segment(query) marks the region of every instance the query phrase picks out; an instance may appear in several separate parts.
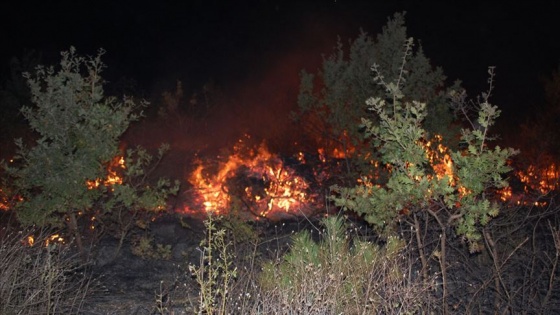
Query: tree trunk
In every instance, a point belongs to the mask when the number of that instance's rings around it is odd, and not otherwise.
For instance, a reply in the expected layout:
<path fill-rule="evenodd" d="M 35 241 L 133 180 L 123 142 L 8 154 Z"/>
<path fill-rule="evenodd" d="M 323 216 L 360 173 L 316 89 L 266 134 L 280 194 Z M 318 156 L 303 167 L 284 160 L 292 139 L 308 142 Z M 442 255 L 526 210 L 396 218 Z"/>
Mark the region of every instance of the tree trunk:
<path fill-rule="evenodd" d="M 71 212 L 68 214 L 69 220 L 67 223 L 69 229 L 73 235 L 77 245 L 82 262 L 86 263 L 86 257 L 81 237 L 81 234 L 78 228 L 77 220 L 76 216 L 74 212 Z"/>

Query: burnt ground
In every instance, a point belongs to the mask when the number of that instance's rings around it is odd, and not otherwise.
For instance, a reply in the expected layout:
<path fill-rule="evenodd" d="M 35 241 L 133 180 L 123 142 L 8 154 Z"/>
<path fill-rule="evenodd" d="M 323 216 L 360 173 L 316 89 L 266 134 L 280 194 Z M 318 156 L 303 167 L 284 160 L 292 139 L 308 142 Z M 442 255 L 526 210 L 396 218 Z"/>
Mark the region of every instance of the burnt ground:
<path fill-rule="evenodd" d="M 198 258 L 196 249 L 204 235 L 204 226 L 200 220 L 189 220 L 189 228 L 183 227 L 178 221 L 167 218 L 154 222 L 151 227 L 151 233 L 154 237 L 155 244 L 171 245 L 171 259 L 160 259 L 140 256 L 133 254 L 132 249 L 133 243 L 127 239 L 115 258 L 118 247 L 118 240 L 112 237 L 104 237 L 92 251 L 92 258 L 93 294 L 89 297 L 83 310 L 83 314 L 95 315 L 99 314 L 157 314 L 157 294 L 167 295 L 180 289 L 185 291 L 180 292 L 183 298 L 196 298 L 195 288 L 180 285 L 186 282 L 191 283 L 187 273 L 188 263 L 196 263 Z M 166 296 L 166 307 L 175 314 L 188 314 L 184 301 L 172 301 Z"/>
<path fill-rule="evenodd" d="M 200 261 L 199 245 L 205 231 L 203 222 L 196 218 L 183 218 L 182 223 L 177 216 L 170 215 L 158 219 L 150 225 L 150 235 L 153 236 L 154 243 L 171 246 L 171 259 L 143 258 L 133 254 L 132 249 L 133 243 L 127 240 L 115 258 L 114 254 L 118 246 L 118 240 L 111 237 L 104 237 L 92 250 L 92 261 L 93 291 L 82 310 L 84 315 L 119 314 L 128 315 L 161 314 L 158 309 L 158 294 L 162 297 L 163 305 L 167 310 L 164 314 L 194 314 L 193 305 L 197 305 L 197 283 L 188 271 L 188 264 L 198 265 Z M 305 228 L 310 228 L 318 223 L 301 219 L 278 222 L 251 222 L 252 228 L 260 235 L 260 250 L 263 254 L 272 256 L 281 246 L 285 250 L 292 234 Z"/>
<path fill-rule="evenodd" d="M 486 314 L 495 313 L 496 305 L 507 314 L 557 314 L 560 310 L 560 272 L 554 263 L 559 260 L 551 232 L 555 230 L 559 237 L 560 207 L 552 206 L 546 209 L 526 208 L 521 207 L 508 210 L 492 221 L 490 229 L 496 242 L 501 275 L 500 289 L 496 290 L 494 262 L 486 250 L 471 255 L 461 238 L 450 236 L 448 240 L 448 261 L 449 303 L 453 314 L 477 313 Z M 132 242 L 127 240 L 118 255 L 113 257 L 119 242 L 109 237 L 102 239 L 92 250 L 92 271 L 95 289 L 83 308 L 83 315 L 120 314 L 162 314 L 158 309 L 158 295 L 167 311 L 163 314 L 192 314 L 197 303 L 197 283 L 188 271 L 188 264 L 198 265 L 200 261 L 199 243 L 204 236 L 204 224 L 200 219 L 184 218 L 182 224 L 176 215 L 168 215 L 157 220 L 151 224 L 150 231 L 155 243 L 169 245 L 171 249 L 171 257 L 167 260 L 149 258 L 144 259 L 132 253 Z M 277 257 L 287 250 L 290 237 L 295 232 L 306 228 L 317 236 L 318 219 L 294 218 L 279 222 L 262 221 L 249 223 L 259 238 L 259 257 L 266 259 Z M 430 228 L 426 232 L 426 252 L 437 250 L 439 230 Z M 369 240 L 377 241 L 367 226 L 351 217 L 352 230 L 360 229 L 359 234 L 368 236 Z M 435 272 L 436 284 L 440 283 L 437 272 L 437 259 L 432 255 L 429 262 Z M 237 247 L 235 253 L 242 256 L 249 252 Z M 417 251 L 412 243 L 412 256 Z M 436 288 L 435 294 L 441 291 Z"/>

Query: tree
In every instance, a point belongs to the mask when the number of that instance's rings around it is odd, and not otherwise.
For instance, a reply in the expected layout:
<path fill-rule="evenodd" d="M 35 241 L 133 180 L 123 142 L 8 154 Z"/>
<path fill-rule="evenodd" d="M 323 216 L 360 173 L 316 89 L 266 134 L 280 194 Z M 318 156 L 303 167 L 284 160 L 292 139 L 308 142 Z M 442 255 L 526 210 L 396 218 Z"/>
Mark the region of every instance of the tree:
<path fill-rule="evenodd" d="M 376 39 L 363 32 L 353 41 L 349 43 L 348 54 L 340 40 L 333 54 L 324 59 L 322 67 L 315 75 L 302 70 L 298 109 L 293 116 L 295 120 L 303 122 L 308 135 L 330 154 L 346 157 L 352 156 L 357 157 L 363 162 L 363 156 L 373 153 L 364 136 L 364 130 L 361 120 L 364 116 L 376 124 L 378 118 L 365 105 L 365 100 L 372 96 L 381 97 L 385 94 L 384 88 L 374 82 L 370 68 L 375 62 L 384 82 L 394 82 L 400 80 L 403 95 L 403 101 L 415 100 L 426 104 L 429 115 L 422 123 L 426 130 L 432 135 L 438 134 L 448 141 L 453 141 L 460 130 L 452 125 L 454 117 L 446 101 L 444 84 L 445 78 L 441 69 L 432 67 L 429 59 L 425 56 L 421 47 L 417 49 L 403 50 L 404 46 L 409 44 L 404 23 L 404 14 L 396 13 Z M 352 171 L 351 163 L 348 163 L 348 171 Z M 407 64 L 402 64 L 403 58 L 407 58 Z M 333 152 L 342 152 L 342 154 L 333 154 Z M 352 163 L 360 163 L 356 159 Z"/>
<path fill-rule="evenodd" d="M 25 74 L 31 93 L 34 106 L 24 106 L 22 112 L 37 137 L 35 145 L 29 148 L 19 139 L 15 140 L 19 151 L 12 164 L 4 166 L 11 183 L 11 191 L 19 196 L 21 201 L 14 206 L 19 222 L 24 225 L 51 226 L 62 226 L 66 224 L 75 237 L 78 246 L 83 252 L 77 219 L 82 214 L 96 212 L 107 214 L 117 207 L 125 206 L 132 209 L 145 208 L 150 211 L 160 209 L 167 196 L 177 191 L 177 184 L 173 185 L 167 180 L 161 179 L 154 186 L 144 182 L 134 184 L 125 182 L 115 185 L 103 181 L 111 175 L 109 168 L 112 161 L 122 153 L 119 149 L 119 140 L 131 122 L 139 118 L 138 110 L 142 107 L 129 98 L 119 102 L 114 97 L 104 97 L 102 73 L 105 66 L 100 60 L 105 51 L 100 50 L 96 57 L 79 57 L 73 47 L 63 53 L 59 68 L 38 66 L 34 74 Z M 145 174 L 144 168 L 151 159 L 144 150 L 131 150 L 126 157 L 127 165 L 121 176 L 128 178 Z M 135 154 L 140 158 L 134 159 Z"/>

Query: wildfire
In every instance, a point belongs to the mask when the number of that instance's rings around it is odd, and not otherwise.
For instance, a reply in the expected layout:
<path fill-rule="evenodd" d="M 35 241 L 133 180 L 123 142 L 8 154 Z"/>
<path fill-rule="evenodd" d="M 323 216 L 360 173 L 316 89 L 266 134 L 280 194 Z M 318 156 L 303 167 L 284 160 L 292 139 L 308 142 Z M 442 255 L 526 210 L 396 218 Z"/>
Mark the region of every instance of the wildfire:
<path fill-rule="evenodd" d="M 449 150 L 446 146 L 441 143 L 442 139 L 441 135 L 435 135 L 433 140 L 428 142 L 423 146 L 427 157 L 434 170 L 435 174 L 438 179 L 441 179 L 447 176 L 449 180 L 450 185 L 455 186 L 455 175 L 453 171 L 453 162 L 449 154 Z M 434 149 L 431 147 L 437 143 Z"/>
<path fill-rule="evenodd" d="M 284 212 L 295 212 L 300 211 L 303 205 L 313 201 L 313 197 L 308 194 L 309 185 L 305 179 L 297 175 L 294 170 L 286 166 L 278 156 L 269 152 L 266 146 L 262 144 L 255 149 L 248 148 L 244 140 L 240 139 L 234 147 L 232 153 L 216 165 L 200 163 L 187 180 L 194 186 L 195 194 L 195 199 L 203 208 L 205 212 L 212 213 L 225 214 L 235 209 L 244 208 L 257 217 L 270 217 L 273 213 Z M 300 161 L 305 161 L 303 154 L 299 154 L 296 158 Z M 190 209 L 183 209 L 188 213 L 197 211 Z"/>
<path fill-rule="evenodd" d="M 559 180 L 560 170 L 553 162 L 547 166 L 542 168 L 538 168 L 533 165 L 528 166 L 527 171 L 519 170 L 514 173 L 524 185 L 524 196 L 514 195 L 511 187 L 506 187 L 496 192 L 501 201 L 521 205 L 531 205 L 541 207 L 546 206 L 548 202 L 525 197 L 531 196 L 531 192 L 538 192 L 543 196 L 559 188 Z M 449 154 L 448 148 L 441 144 L 442 136 L 436 135 L 433 140 L 424 145 L 427 157 L 438 179 L 448 176 L 451 185 L 456 186 L 456 178 L 453 172 L 453 162 Z M 465 187 L 458 187 L 460 196 L 464 196 L 470 193 Z"/>
<path fill-rule="evenodd" d="M 559 181 L 560 172 L 555 163 L 551 163 L 543 167 L 538 167 L 534 165 L 529 165 L 526 170 L 518 170 L 513 173 L 523 185 L 523 191 L 517 194 L 513 193 L 511 188 L 507 187 L 498 191 L 501 200 L 516 205 L 543 207 L 548 205 L 548 201 L 539 199 L 560 188 Z"/>
<path fill-rule="evenodd" d="M 65 242 L 64 238 L 59 234 L 53 234 L 44 239 L 43 244 L 46 247 L 53 243 L 62 244 L 66 243 Z M 28 235 L 26 239 L 26 244 L 31 247 L 35 245 L 36 241 L 35 242 L 35 237 L 32 235 Z"/>
<path fill-rule="evenodd" d="M 519 170 L 516 174 L 521 182 L 525 185 L 524 189 L 526 193 L 533 191 L 537 191 L 544 195 L 545 195 L 559 188 L 559 178 L 560 172 L 557 166 L 553 163 L 543 168 L 537 168 L 536 166 L 532 165 L 529 166 L 526 171 Z"/>
<path fill-rule="evenodd" d="M 125 160 L 123 156 L 117 156 L 111 160 L 107 169 L 108 173 L 107 178 L 103 179 L 97 178 L 99 179 L 85 181 L 88 189 L 93 189 L 98 188 L 101 184 L 108 187 L 122 184 L 123 180 L 119 173 L 120 170 L 126 169 Z"/>
<path fill-rule="evenodd" d="M 9 204 L 9 199 L 2 190 L 0 187 L 0 211 L 6 211 L 10 209 Z"/>

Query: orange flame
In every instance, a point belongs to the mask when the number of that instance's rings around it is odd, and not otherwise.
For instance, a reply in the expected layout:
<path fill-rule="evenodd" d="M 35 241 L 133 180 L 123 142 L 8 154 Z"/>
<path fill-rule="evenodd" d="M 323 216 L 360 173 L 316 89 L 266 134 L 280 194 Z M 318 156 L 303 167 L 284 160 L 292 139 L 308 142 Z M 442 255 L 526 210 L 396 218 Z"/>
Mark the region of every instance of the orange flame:
<path fill-rule="evenodd" d="M 538 199 L 550 193 L 559 189 L 560 172 L 555 163 L 551 163 L 543 167 L 538 167 L 534 165 L 529 165 L 526 170 L 518 170 L 514 172 L 515 176 L 523 183 L 523 192 L 520 194 L 516 194 L 512 192 L 511 188 L 507 187 L 498 191 L 501 200 L 515 205 L 530 206 L 543 207 L 548 205 L 548 201 Z"/>
<path fill-rule="evenodd" d="M 106 179 L 101 179 L 99 178 L 94 180 L 90 180 L 86 181 L 86 186 L 87 184 L 88 189 L 93 189 L 98 188 L 101 184 L 108 187 L 122 184 L 123 180 L 119 173 L 121 170 L 126 169 L 125 160 L 123 156 L 117 156 L 111 160 L 107 169 L 108 174 Z"/>
<path fill-rule="evenodd" d="M 442 135 L 435 135 L 433 139 L 422 145 L 425 151 L 426 156 L 435 173 L 436 176 L 439 180 L 447 176 L 449 180 L 450 186 L 455 186 L 456 182 L 456 177 L 453 170 L 453 162 L 449 153 L 449 149 L 441 143 L 442 139 Z M 432 146 L 436 144 L 438 145 L 434 148 Z"/>
<path fill-rule="evenodd" d="M 521 182 L 525 184 L 524 190 L 528 193 L 532 190 L 533 191 L 537 191 L 544 195 L 545 195 L 559 188 L 559 178 L 560 172 L 555 164 L 551 162 L 551 164 L 543 168 L 538 168 L 533 165 L 529 165 L 526 171 L 519 170 L 516 175 L 518 176 Z"/>
<path fill-rule="evenodd" d="M 56 233 L 51 235 L 44 239 L 43 244 L 44 247 L 48 247 L 49 245 L 53 243 L 60 244 L 64 244 L 65 240 L 61 235 Z M 31 247 L 35 245 L 35 237 L 32 235 L 28 235 L 25 241 L 26 245 Z"/>
<path fill-rule="evenodd" d="M 273 213 L 301 211 L 302 206 L 314 200 L 307 192 L 309 185 L 304 179 L 296 174 L 294 170 L 284 165 L 283 161 L 276 155 L 269 152 L 266 146 L 262 144 L 256 149 L 248 149 L 242 138 L 233 148 L 233 154 L 229 155 L 226 160 L 218 163 L 217 170 L 211 171 L 213 165 L 207 164 L 199 164 L 188 179 L 195 189 L 196 199 L 202 206 L 204 211 L 208 213 L 225 214 L 235 207 L 241 205 L 258 217 L 270 217 Z M 300 161 L 304 161 L 304 155 L 300 153 L 296 158 Z M 186 208 L 183 212 L 190 213 L 197 211 Z"/>

